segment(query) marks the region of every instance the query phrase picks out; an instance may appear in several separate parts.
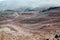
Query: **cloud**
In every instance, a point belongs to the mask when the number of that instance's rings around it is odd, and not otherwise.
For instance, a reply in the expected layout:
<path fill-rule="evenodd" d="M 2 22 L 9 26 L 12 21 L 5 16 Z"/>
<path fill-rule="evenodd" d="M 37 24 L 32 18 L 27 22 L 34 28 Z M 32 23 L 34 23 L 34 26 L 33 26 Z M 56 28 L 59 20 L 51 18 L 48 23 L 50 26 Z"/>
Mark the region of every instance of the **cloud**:
<path fill-rule="evenodd" d="M 0 6 L 1 6 L 3 5 L 5 9 L 8 8 L 13 9 L 18 8 L 24 6 L 26 6 L 29 7 L 27 6 L 32 7 L 36 7 L 40 6 L 40 7 L 45 5 L 49 5 L 52 6 L 50 5 L 55 6 L 60 6 L 60 0 L 3 0 L 3 2 L 0 1 Z M 1 9 L 2 7 L 0 7 Z"/>

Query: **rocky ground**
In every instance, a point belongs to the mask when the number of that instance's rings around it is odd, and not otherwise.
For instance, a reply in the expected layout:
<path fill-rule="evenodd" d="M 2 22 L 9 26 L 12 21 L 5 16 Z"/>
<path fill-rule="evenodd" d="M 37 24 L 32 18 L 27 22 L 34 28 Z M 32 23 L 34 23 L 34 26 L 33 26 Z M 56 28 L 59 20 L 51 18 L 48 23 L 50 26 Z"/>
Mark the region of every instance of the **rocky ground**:
<path fill-rule="evenodd" d="M 46 12 L 46 14 L 42 14 L 35 12 L 29 12 L 31 13 L 27 12 L 22 12 L 24 13 L 20 13 L 6 14 L 2 14 L 1 12 L 0 17 L 0 40 L 60 40 L 60 12 Z"/>

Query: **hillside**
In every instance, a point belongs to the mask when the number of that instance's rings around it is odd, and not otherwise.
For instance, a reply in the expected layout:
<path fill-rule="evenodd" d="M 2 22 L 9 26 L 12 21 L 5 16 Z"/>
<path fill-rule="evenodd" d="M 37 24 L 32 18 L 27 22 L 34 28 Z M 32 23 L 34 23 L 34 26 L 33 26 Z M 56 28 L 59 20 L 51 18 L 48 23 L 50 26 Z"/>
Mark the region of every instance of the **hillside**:
<path fill-rule="evenodd" d="M 60 40 L 59 37 L 60 39 L 60 10 L 58 11 L 49 11 L 45 13 L 47 14 L 41 14 L 37 12 L 21 12 L 17 13 L 19 12 L 14 12 L 10 14 L 6 13 L 7 14 L 1 13 L 0 14 L 0 35 L 2 35 L 4 36 L 0 36 L 1 40 L 5 40 L 3 39 L 7 40 Z M 42 11 L 42 13 L 43 13 L 43 12 Z M 2 33 L 3 34 L 1 34 L 1 33 Z M 16 38 L 15 39 L 15 37 L 16 37 Z M 10 38 L 11 39 L 9 39 L 9 38 Z"/>

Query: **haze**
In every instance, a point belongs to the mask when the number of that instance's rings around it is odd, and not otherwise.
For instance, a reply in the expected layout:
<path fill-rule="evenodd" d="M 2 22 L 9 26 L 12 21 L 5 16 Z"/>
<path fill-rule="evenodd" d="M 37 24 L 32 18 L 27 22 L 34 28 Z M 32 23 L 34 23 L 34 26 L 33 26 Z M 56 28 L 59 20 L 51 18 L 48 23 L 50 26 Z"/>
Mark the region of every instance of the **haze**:
<path fill-rule="evenodd" d="M 0 0 L 0 9 L 16 9 L 22 7 L 32 7 L 32 8 L 45 6 L 47 5 L 50 6 L 60 6 L 60 0 Z"/>

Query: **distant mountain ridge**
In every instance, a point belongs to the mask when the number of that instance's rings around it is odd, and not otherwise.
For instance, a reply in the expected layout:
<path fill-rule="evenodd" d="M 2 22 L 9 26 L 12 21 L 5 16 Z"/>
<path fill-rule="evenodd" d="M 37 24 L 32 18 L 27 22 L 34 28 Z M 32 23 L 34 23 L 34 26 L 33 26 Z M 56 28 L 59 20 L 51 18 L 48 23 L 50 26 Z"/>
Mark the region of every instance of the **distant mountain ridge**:
<path fill-rule="evenodd" d="M 43 12 L 49 11 L 52 10 L 60 10 L 60 7 L 51 7 L 47 9 L 42 11 Z"/>
<path fill-rule="evenodd" d="M 31 7 L 27 8 L 21 8 L 17 10 L 13 10 L 9 9 L 4 10 L 4 12 L 33 12 L 31 11 L 35 12 L 33 11 L 38 12 L 40 13 L 41 12 L 47 12 L 53 10 L 60 10 L 60 7 L 55 7 L 43 8 L 38 8 L 40 7 L 34 8 L 29 8 Z"/>

